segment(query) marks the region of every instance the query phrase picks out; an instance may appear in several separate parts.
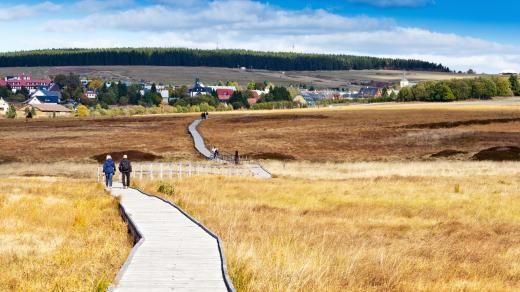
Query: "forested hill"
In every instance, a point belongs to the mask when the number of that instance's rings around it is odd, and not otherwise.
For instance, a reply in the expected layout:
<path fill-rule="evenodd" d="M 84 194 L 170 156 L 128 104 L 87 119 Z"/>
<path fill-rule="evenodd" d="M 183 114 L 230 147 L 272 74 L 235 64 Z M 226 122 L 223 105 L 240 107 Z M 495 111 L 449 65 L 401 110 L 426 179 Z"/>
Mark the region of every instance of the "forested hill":
<path fill-rule="evenodd" d="M 66 66 L 101 65 L 144 65 L 167 66 L 196 66 L 219 67 L 243 67 L 259 69 L 289 71 L 294 70 L 341 70 L 382 69 L 405 70 L 435 71 L 444 72 L 450 69 L 441 65 L 423 61 L 346 55 L 309 54 L 277 52 L 265 52 L 242 50 L 207 50 L 176 48 L 113 48 L 111 49 L 63 49 L 41 50 L 0 53 L 0 67 Z"/>

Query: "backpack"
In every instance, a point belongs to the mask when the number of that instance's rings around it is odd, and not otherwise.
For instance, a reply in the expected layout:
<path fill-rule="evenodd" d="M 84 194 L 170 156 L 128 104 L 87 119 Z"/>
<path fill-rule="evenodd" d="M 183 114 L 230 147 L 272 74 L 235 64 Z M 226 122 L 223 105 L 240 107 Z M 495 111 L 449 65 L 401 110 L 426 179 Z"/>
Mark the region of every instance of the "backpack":
<path fill-rule="evenodd" d="M 129 172 L 131 171 L 131 167 L 130 162 L 129 160 L 123 159 L 120 163 L 119 168 L 120 172 Z"/>

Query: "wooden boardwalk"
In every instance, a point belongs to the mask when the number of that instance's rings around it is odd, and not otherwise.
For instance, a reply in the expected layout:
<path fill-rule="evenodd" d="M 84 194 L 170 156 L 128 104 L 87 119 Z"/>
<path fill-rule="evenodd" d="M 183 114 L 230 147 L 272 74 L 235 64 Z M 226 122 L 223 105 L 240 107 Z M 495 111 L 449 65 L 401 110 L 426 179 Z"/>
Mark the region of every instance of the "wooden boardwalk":
<path fill-rule="evenodd" d="M 202 119 L 197 119 L 189 125 L 188 130 L 192 137 L 194 141 L 194 147 L 200 154 L 209 159 L 212 159 L 213 156 L 211 151 L 205 145 L 203 137 L 200 134 L 197 129 L 198 125 L 201 123 Z M 265 179 L 269 179 L 273 176 L 264 168 L 258 164 L 249 164 L 248 167 L 254 177 Z"/>
<path fill-rule="evenodd" d="M 207 229 L 176 206 L 155 196 L 149 196 L 135 189 L 123 189 L 121 183 L 114 183 L 112 194 L 121 198 L 120 204 L 123 216 L 127 222 L 137 242 L 126 262 L 119 272 L 115 282 L 109 291 L 234 291 L 233 286 L 227 275 L 225 260 L 219 239 Z"/>

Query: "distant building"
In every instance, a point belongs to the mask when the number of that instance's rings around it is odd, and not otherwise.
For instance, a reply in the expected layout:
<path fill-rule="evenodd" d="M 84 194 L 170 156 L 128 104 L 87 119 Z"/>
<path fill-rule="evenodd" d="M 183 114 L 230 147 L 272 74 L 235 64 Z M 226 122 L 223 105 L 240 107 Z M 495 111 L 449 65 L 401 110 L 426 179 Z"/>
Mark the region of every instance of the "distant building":
<path fill-rule="evenodd" d="M 216 89 L 216 91 L 219 101 L 224 102 L 228 102 L 230 98 L 233 94 L 236 91 L 233 89 Z"/>
<path fill-rule="evenodd" d="M 2 98 L 0 96 L 0 113 L 4 114 L 4 116 L 7 112 L 9 108 L 9 103 Z"/>
<path fill-rule="evenodd" d="M 90 99 L 96 99 L 97 97 L 97 90 L 95 89 L 85 89 L 84 93 L 87 98 Z"/>
<path fill-rule="evenodd" d="M 199 78 L 197 78 L 195 82 L 195 86 L 189 89 L 190 96 L 205 95 L 211 95 L 212 93 L 212 89 L 209 87 L 205 87 L 203 83 L 201 82 Z"/>
<path fill-rule="evenodd" d="M 158 92 L 161 96 L 163 100 L 163 102 L 168 103 L 169 101 L 169 90 L 167 89 L 161 89 L 163 90 L 158 90 Z"/>
<path fill-rule="evenodd" d="M 402 88 L 409 87 L 410 85 L 409 79 L 408 81 L 405 75 L 406 74 L 403 74 L 403 76 L 400 82 L 400 88 Z"/>
<path fill-rule="evenodd" d="M 506 76 L 517 75 L 518 73 L 517 71 L 510 69 L 506 70 L 504 70 L 500 72 L 501 75 Z"/>
<path fill-rule="evenodd" d="M 382 97 L 382 90 L 381 88 L 366 86 L 360 89 L 358 95 L 359 98 Z"/>
<path fill-rule="evenodd" d="M 5 79 L 0 79 L 0 86 L 10 86 L 14 92 L 23 88 L 30 90 L 44 89 L 48 89 L 52 81 L 49 79 L 33 79 L 31 75 L 22 74 L 18 76 L 8 76 L 3 78 Z"/>
<path fill-rule="evenodd" d="M 37 90 L 33 92 L 30 96 L 29 100 L 26 102 L 28 103 L 35 98 L 37 98 L 38 99 L 40 103 L 52 103 L 56 104 L 60 102 L 61 98 L 61 92 L 51 91 L 44 89 L 37 89 Z"/>
<path fill-rule="evenodd" d="M 23 106 L 17 110 L 17 115 L 23 117 L 25 116 L 25 109 L 30 107 L 34 108 L 36 114 L 34 118 L 45 117 L 56 117 L 69 116 L 72 111 L 64 106 L 56 104 L 28 104 Z"/>

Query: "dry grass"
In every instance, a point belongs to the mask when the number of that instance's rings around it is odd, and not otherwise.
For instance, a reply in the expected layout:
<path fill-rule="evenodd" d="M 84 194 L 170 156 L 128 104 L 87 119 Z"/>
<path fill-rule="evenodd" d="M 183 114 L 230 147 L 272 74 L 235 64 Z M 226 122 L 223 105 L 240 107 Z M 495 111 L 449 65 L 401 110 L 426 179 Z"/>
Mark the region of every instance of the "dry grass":
<path fill-rule="evenodd" d="M 88 181 L 50 178 L 37 178 L 3 177 L 0 184 L 0 291 L 104 291 L 113 280 L 117 272 L 127 257 L 132 245 L 127 233 L 127 228 L 119 214 L 116 199 L 106 194 L 101 187 Z"/>
<path fill-rule="evenodd" d="M 232 152 L 237 149 L 241 154 L 276 159 L 281 157 L 320 162 L 398 161 L 421 160 L 429 160 L 431 155 L 447 149 L 463 151 L 468 154 L 455 158 L 467 160 L 475 153 L 484 149 L 497 146 L 519 145 L 520 110 L 516 107 L 472 106 L 467 107 L 461 106 L 399 106 L 393 107 L 358 107 L 327 110 L 312 110 L 288 112 L 277 112 L 256 114 L 251 112 L 232 115 L 215 115 L 208 121 L 202 124 L 200 128 L 209 145 L 217 145 L 221 151 Z M 455 121 L 473 121 L 443 128 L 434 128 L 436 123 L 447 123 Z M 484 124 L 480 122 L 492 119 L 503 119 L 501 121 Z M 414 127 L 419 124 L 432 124 L 431 129 L 426 126 Z"/>
<path fill-rule="evenodd" d="M 96 179 L 97 175 L 97 167 L 100 165 L 93 163 L 82 163 L 65 162 L 43 163 L 16 162 L 12 163 L 0 164 L 0 177 L 18 176 L 25 177 L 68 177 L 84 179 Z"/>
<path fill-rule="evenodd" d="M 366 173 L 363 177 L 344 180 L 277 178 L 269 180 L 226 178 L 191 178 L 170 182 L 176 189 L 175 196 L 162 195 L 184 208 L 218 234 L 223 240 L 232 280 L 239 291 L 508 291 L 520 289 L 520 266 L 516 263 L 520 252 L 520 228 L 519 183 L 518 174 L 509 174 L 468 176 L 470 169 L 466 168 L 461 176 L 453 175 L 439 177 L 433 172 L 426 176 L 429 166 L 425 166 L 422 177 L 410 176 L 409 170 L 381 172 L 372 176 Z M 154 193 L 158 182 L 141 184 L 147 190 Z M 320 172 L 321 168 L 315 164 L 313 171 Z M 440 164 L 437 170 L 442 172 L 445 165 Z M 493 167 L 498 174 L 501 165 Z"/>
<path fill-rule="evenodd" d="M 275 176 L 287 178 L 302 178 L 314 180 L 342 180 L 356 178 L 399 177 L 435 177 L 439 178 L 454 177 L 495 176 L 520 176 L 520 162 L 504 162 L 452 161 L 420 161 L 398 162 L 368 162 L 346 163 L 336 163 L 330 162 L 326 163 L 306 162 L 284 162 L 271 160 L 263 162 L 263 166 L 271 172 Z"/>
<path fill-rule="evenodd" d="M 54 162 L 58 161 L 79 162 L 91 161 L 92 156 L 106 153 L 133 150 L 160 155 L 167 159 L 190 159 L 198 156 L 193 150 L 191 137 L 187 133 L 187 126 L 195 118 L 191 115 L 128 117 L 108 118 L 70 119 L 50 119 L 34 120 L 27 123 L 20 120 L 0 120 L 0 131 L 2 135 L 0 142 L 0 162 Z"/>

